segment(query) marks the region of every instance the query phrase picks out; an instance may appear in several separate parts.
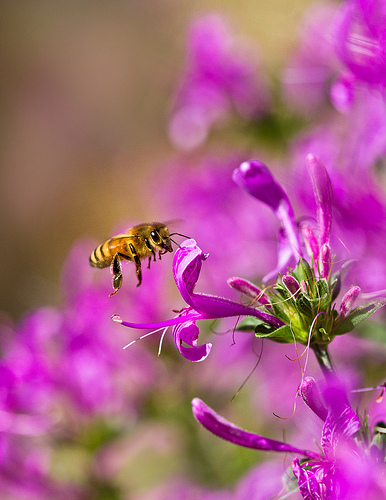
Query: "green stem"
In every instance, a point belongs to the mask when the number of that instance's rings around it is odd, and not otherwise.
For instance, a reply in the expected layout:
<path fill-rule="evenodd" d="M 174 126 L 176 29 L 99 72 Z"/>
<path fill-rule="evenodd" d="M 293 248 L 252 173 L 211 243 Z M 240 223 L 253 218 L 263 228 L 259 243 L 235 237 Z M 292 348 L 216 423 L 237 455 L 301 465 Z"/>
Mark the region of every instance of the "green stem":
<path fill-rule="evenodd" d="M 334 373 L 334 371 L 330 357 L 328 352 L 327 345 L 317 343 L 311 346 L 316 356 L 318 362 L 324 375 L 326 376 L 330 375 Z"/>

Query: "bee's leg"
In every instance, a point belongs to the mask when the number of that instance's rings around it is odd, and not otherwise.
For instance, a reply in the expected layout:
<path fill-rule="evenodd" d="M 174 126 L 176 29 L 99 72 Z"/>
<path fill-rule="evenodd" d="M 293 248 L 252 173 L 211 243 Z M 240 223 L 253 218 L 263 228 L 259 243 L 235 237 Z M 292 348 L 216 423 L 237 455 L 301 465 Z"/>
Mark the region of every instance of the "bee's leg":
<path fill-rule="evenodd" d="M 153 254 L 154 260 L 155 262 L 156 260 L 156 255 L 148 239 L 146 237 L 145 240 L 144 240 L 147 247 L 151 252 Z M 149 257 L 149 261 L 148 268 L 150 268 L 150 263 L 151 257 Z"/>
<path fill-rule="evenodd" d="M 141 265 L 141 261 L 140 258 L 139 258 L 134 246 L 130 243 L 129 245 L 132 255 L 134 261 L 136 266 L 136 273 L 138 281 L 137 287 L 141 285 L 142 279 Z"/>
<path fill-rule="evenodd" d="M 118 254 L 115 254 L 110 267 L 111 272 L 114 276 L 112 281 L 112 285 L 114 289 L 114 292 L 109 295 L 110 297 L 116 294 L 121 287 L 123 278 L 122 275 L 122 271 L 121 264 L 119 259 Z"/>
<path fill-rule="evenodd" d="M 134 258 L 136 266 L 136 275 L 137 273 L 138 282 L 137 287 L 141 285 L 142 280 L 141 263 L 141 262 L 138 256 L 136 255 Z"/>
<path fill-rule="evenodd" d="M 147 265 L 148 269 L 150 269 L 151 261 L 151 255 L 148 260 L 148 267 Z"/>

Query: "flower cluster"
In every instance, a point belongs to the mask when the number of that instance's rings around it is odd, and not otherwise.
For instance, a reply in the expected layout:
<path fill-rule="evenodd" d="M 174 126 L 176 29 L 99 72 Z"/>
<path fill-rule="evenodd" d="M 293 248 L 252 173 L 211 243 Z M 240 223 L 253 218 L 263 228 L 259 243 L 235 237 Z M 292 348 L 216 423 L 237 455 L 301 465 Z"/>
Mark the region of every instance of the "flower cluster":
<path fill-rule="evenodd" d="M 270 206 L 280 220 L 283 234 L 279 249 L 279 264 L 274 274 L 280 274 L 274 286 L 268 286 L 264 292 L 241 279 L 231 279 L 230 284 L 260 304 L 284 322 L 285 326 L 275 329 L 262 322 L 257 323 L 254 332 L 258 335 L 282 342 L 298 342 L 318 350 L 332 341 L 335 336 L 351 332 L 354 327 L 373 313 L 386 302 L 382 299 L 369 301 L 354 308 L 354 304 L 361 291 L 358 286 L 352 286 L 342 299 L 339 308 L 336 303 L 341 289 L 345 265 L 333 273 L 334 258 L 331 247 L 331 240 L 333 189 L 327 170 L 317 157 L 308 154 L 306 161 L 312 182 L 316 202 L 318 227 L 314 230 L 307 222 L 296 224 L 292 207 L 287 196 L 271 175 L 265 165 L 259 162 L 245 162 L 234 173 L 234 180 L 251 195 Z M 297 265 L 293 269 L 287 267 L 292 260 Z M 302 242 L 298 236 L 302 235 Z"/>

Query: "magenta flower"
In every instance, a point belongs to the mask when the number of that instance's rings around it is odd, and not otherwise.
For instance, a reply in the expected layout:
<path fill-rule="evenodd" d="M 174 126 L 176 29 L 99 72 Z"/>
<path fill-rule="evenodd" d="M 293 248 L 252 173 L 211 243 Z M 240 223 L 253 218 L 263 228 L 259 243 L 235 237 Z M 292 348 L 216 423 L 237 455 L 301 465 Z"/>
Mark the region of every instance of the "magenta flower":
<path fill-rule="evenodd" d="M 318 226 L 316 231 L 308 224 L 298 225 L 295 220 L 294 212 L 288 197 L 264 164 L 256 160 L 245 162 L 234 172 L 233 177 L 236 183 L 251 195 L 271 207 L 281 224 L 279 244 L 279 260 L 277 268 L 265 277 L 265 282 L 274 277 L 276 281 L 275 287 L 269 287 L 260 296 L 256 294 L 255 301 L 261 302 L 260 298 L 264 298 L 264 308 L 286 324 L 280 328 L 275 328 L 250 318 L 240 325 L 240 329 L 249 330 L 254 329 L 256 336 L 270 339 L 280 342 L 298 342 L 312 347 L 323 370 L 333 370 L 327 351 L 327 346 L 335 336 L 349 332 L 358 324 L 385 304 L 385 299 L 374 300 L 354 308 L 352 307 L 359 294 L 359 288 L 355 287 L 349 296 L 344 296 L 338 314 L 336 300 L 340 290 L 344 267 L 332 275 L 333 255 L 331 249 L 332 212 L 334 196 L 331 180 L 323 163 L 315 156 L 310 154 L 305 158 L 314 193 Z M 249 282 L 233 278 L 230 285 L 250 297 L 251 287 Z M 303 257 L 304 247 L 308 255 L 308 261 Z M 296 264 L 295 268 L 288 267 L 291 263 Z M 299 238 L 300 233 L 302 237 L 302 243 Z"/>
<path fill-rule="evenodd" d="M 301 385 L 300 394 L 305 402 L 324 422 L 322 433 L 320 451 L 316 452 L 300 448 L 245 431 L 221 417 L 197 397 L 192 401 L 193 413 L 196 419 L 208 430 L 219 437 L 237 445 L 259 450 L 294 454 L 296 457 L 293 462 L 293 472 L 297 480 L 300 493 L 305 500 L 340 499 L 382 498 L 386 493 L 386 485 L 382 477 L 382 470 L 385 453 L 385 446 L 376 446 L 382 430 L 379 425 L 370 437 L 366 429 L 361 429 L 360 420 L 349 405 L 345 391 L 337 382 L 332 382 L 320 393 L 313 378 L 307 377 Z M 348 467 L 355 464 L 358 469 L 359 465 L 367 471 L 374 470 L 369 474 L 359 479 L 351 474 Z"/>
<path fill-rule="evenodd" d="M 213 319 L 237 316 L 254 316 L 260 321 L 268 324 L 274 328 L 279 328 L 284 325 L 282 321 L 272 315 L 241 304 L 225 298 L 206 294 L 196 293 L 194 291 L 203 263 L 207 257 L 197 245 L 194 239 L 184 241 L 176 251 L 173 263 L 173 272 L 175 281 L 182 297 L 188 305 L 178 313 L 175 318 L 155 323 L 132 323 L 124 321 L 117 315 L 112 316 L 113 320 L 131 328 L 150 329 L 159 329 L 173 326 L 173 336 L 177 347 L 183 356 L 192 361 L 202 361 L 207 357 L 211 349 L 212 344 L 197 345 L 198 333 L 196 321 L 203 319 Z M 189 346 L 185 347 L 183 342 Z"/>

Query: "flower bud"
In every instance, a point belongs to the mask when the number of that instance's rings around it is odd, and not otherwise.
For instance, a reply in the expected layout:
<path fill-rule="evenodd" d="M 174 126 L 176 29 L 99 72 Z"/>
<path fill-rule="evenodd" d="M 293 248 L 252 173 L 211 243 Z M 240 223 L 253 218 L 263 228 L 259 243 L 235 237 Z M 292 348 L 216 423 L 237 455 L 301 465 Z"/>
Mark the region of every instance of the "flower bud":
<path fill-rule="evenodd" d="M 262 291 L 251 282 L 242 278 L 232 277 L 227 280 L 228 285 L 235 289 L 248 296 L 254 300 L 268 307 L 271 307 L 268 299 L 264 292 Z"/>
<path fill-rule="evenodd" d="M 339 316 L 341 318 L 345 317 L 349 313 L 353 306 L 361 291 L 360 287 L 356 286 L 352 286 L 348 292 L 344 295 L 340 308 Z"/>
<path fill-rule="evenodd" d="M 331 249 L 329 245 L 327 244 L 323 244 L 320 250 L 319 257 L 319 269 L 320 277 L 323 278 L 328 278 L 330 272 L 331 266 Z"/>
<path fill-rule="evenodd" d="M 297 296 L 300 290 L 300 286 L 299 283 L 293 276 L 289 275 L 285 275 L 282 279 L 283 283 L 291 294 L 295 297 Z"/>

